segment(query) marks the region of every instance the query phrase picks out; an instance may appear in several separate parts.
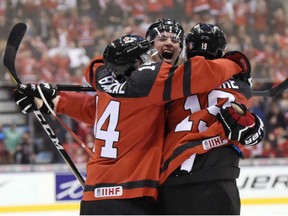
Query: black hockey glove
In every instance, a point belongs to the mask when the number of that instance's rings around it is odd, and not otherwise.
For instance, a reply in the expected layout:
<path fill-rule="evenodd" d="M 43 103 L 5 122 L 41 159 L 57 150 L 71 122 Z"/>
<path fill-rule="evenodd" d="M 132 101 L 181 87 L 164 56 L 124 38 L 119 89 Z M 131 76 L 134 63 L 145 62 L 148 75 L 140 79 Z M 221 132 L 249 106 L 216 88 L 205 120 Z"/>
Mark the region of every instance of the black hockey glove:
<path fill-rule="evenodd" d="M 12 96 L 17 105 L 21 108 L 22 113 L 26 114 L 31 112 L 37 109 L 37 108 L 34 102 L 34 98 L 33 97 L 29 97 L 22 93 L 17 90 L 18 89 L 13 89 L 12 94 Z"/>
<path fill-rule="evenodd" d="M 234 76 L 241 79 L 247 82 L 251 87 L 251 67 L 249 59 L 242 53 L 238 51 L 230 51 L 224 54 L 223 58 L 228 59 L 234 62 L 240 67 L 242 68 L 242 72 Z"/>
<path fill-rule="evenodd" d="M 245 105 L 236 103 L 232 103 L 231 107 L 222 108 L 218 114 L 217 117 L 219 121 L 222 125 L 225 131 L 226 135 L 228 139 L 240 142 L 243 146 L 252 146 L 258 144 L 264 137 L 264 125 L 261 119 L 256 115 L 248 111 Z"/>
<path fill-rule="evenodd" d="M 54 104 L 52 100 L 57 96 L 57 92 L 55 88 L 51 87 L 53 86 L 47 83 L 40 83 L 39 85 L 42 91 L 44 96 L 48 103 L 51 108 L 54 109 Z M 25 95 L 31 98 L 38 98 L 42 100 L 42 99 L 39 92 L 37 88 L 38 85 L 36 84 L 22 84 L 18 85 L 18 90 Z M 43 104 L 39 110 L 44 113 L 49 114 L 51 114 L 50 110 L 49 110 L 45 104 L 44 102 Z"/>

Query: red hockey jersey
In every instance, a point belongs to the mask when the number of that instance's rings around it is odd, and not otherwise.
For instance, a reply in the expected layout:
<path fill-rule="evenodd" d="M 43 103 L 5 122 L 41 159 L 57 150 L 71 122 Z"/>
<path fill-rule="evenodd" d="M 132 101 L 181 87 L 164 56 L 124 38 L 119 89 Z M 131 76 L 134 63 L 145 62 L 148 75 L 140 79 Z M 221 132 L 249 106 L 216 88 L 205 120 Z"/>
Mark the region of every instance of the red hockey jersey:
<path fill-rule="evenodd" d="M 237 101 L 249 107 L 251 106 L 252 90 L 249 84 L 245 81 L 238 79 L 231 79 L 224 83 L 219 87 L 207 92 L 203 94 L 197 94 L 174 101 L 169 106 L 169 110 L 167 115 L 166 132 L 165 140 L 163 150 L 163 155 L 161 169 L 160 184 L 162 184 L 170 174 L 174 171 L 187 159 L 193 154 L 202 154 L 216 147 L 219 147 L 231 144 L 235 144 L 239 149 L 243 148 L 241 144 L 237 142 L 228 140 L 225 135 L 222 125 L 217 121 L 216 117 L 219 112 L 221 107 L 231 106 L 231 102 Z"/>
<path fill-rule="evenodd" d="M 63 113 L 81 121 L 94 125 L 95 145 L 95 158 L 90 158 L 87 167 L 87 176 L 83 200 L 120 199 L 148 196 L 156 199 L 159 182 L 159 173 L 164 140 L 165 114 L 165 104 L 170 101 L 182 98 L 192 94 L 203 93 L 215 88 L 242 69 L 233 62 L 225 59 L 207 60 L 201 57 L 196 57 L 179 66 L 174 66 L 164 63 L 145 64 L 132 73 L 128 79 L 119 83 L 106 69 L 101 58 L 94 59 L 86 71 L 86 80 L 98 91 L 95 97 L 79 93 L 62 93 L 57 108 L 57 113 Z"/>

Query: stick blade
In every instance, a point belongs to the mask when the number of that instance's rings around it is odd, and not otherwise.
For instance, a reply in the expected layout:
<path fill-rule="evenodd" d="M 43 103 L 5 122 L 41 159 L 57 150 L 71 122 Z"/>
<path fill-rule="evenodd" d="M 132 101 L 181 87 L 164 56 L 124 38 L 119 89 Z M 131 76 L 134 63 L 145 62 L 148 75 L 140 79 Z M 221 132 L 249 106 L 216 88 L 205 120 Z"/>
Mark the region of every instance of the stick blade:
<path fill-rule="evenodd" d="M 22 82 L 18 79 L 18 78 L 15 67 L 15 61 L 17 52 L 20 44 L 24 36 L 27 29 L 27 27 L 25 23 L 18 23 L 14 25 L 10 33 L 8 38 L 4 55 L 3 62 L 4 66 L 7 68 L 10 75 L 14 82 L 18 84 Z"/>
<path fill-rule="evenodd" d="M 270 95 L 273 97 L 279 96 L 281 94 L 288 88 L 288 78 L 285 79 L 285 80 L 280 83 L 280 84 L 275 87 L 271 89 L 271 91 Z"/>
<path fill-rule="evenodd" d="M 270 97 L 276 97 L 283 93 L 284 91 L 288 89 L 288 78 L 287 78 L 278 85 L 268 90 L 260 91 L 253 91 L 253 96 L 257 96 Z"/>
<path fill-rule="evenodd" d="M 262 90 L 264 91 L 257 90 L 253 90 L 253 96 L 258 96 L 269 97 L 270 95 L 270 91 L 268 90 Z"/>

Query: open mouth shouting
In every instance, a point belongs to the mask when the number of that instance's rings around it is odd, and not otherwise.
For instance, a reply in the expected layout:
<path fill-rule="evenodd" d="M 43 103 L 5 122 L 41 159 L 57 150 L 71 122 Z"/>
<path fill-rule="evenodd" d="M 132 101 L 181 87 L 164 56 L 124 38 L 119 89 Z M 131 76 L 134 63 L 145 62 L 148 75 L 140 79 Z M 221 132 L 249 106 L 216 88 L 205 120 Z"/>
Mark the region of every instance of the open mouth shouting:
<path fill-rule="evenodd" d="M 165 62 L 167 62 L 171 63 L 172 62 L 173 54 L 174 54 L 173 50 L 169 49 L 164 49 L 161 54 L 162 57 Z"/>

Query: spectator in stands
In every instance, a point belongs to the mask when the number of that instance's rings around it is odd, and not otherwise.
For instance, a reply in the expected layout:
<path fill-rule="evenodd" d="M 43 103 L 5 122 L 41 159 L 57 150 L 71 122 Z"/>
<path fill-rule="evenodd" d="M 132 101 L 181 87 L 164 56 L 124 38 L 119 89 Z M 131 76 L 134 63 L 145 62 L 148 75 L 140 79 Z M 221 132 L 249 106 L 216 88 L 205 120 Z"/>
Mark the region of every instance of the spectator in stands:
<path fill-rule="evenodd" d="M 285 116 L 280 107 L 279 103 L 276 101 L 272 101 L 270 104 L 269 109 L 266 115 L 266 120 L 267 118 L 266 125 L 267 130 L 266 132 L 268 136 L 271 132 L 273 133 L 276 129 L 281 128 L 284 130 L 286 130 L 287 126 L 287 124 Z"/>
<path fill-rule="evenodd" d="M 68 43 L 67 50 L 67 54 L 69 58 L 69 72 L 71 76 L 75 75 L 81 78 L 82 76 L 82 70 L 84 70 L 83 66 L 85 66 L 90 62 L 90 58 L 86 55 L 86 52 L 84 48 L 83 47 L 79 47 L 77 43 L 77 40 L 73 40 L 69 42 Z"/>
<path fill-rule="evenodd" d="M 275 158 L 277 154 L 276 150 L 275 149 L 269 140 L 267 140 L 263 142 L 262 151 L 261 155 L 257 156 L 257 158 L 261 157 L 262 158 Z"/>
<path fill-rule="evenodd" d="M 3 127 L 3 124 L 0 123 L 0 140 L 4 140 L 5 139 L 5 135 Z"/>
<path fill-rule="evenodd" d="M 29 132 L 24 132 L 22 136 L 22 139 L 20 143 L 17 147 L 14 156 L 14 160 L 16 164 L 30 164 L 34 162 L 35 155 L 38 153 L 37 145 L 34 142 L 33 144 L 33 140 L 32 140 Z"/>
<path fill-rule="evenodd" d="M 95 50 L 95 40 L 96 28 L 94 24 L 94 20 L 93 20 L 88 16 L 86 15 L 82 17 L 79 24 L 78 43 L 78 44 L 86 50 L 86 54 L 91 58 L 94 56 Z"/>
<path fill-rule="evenodd" d="M 285 136 L 278 144 L 278 149 L 277 147 L 278 153 L 277 157 L 281 157 L 288 158 L 288 142 L 287 135 L 285 135 Z"/>
<path fill-rule="evenodd" d="M 274 135 L 276 140 L 274 148 L 275 152 L 276 152 L 275 157 L 287 157 L 288 155 L 288 146 L 287 135 L 287 131 L 280 127 L 276 129 L 273 132 Z"/>
<path fill-rule="evenodd" d="M 9 153 L 6 148 L 5 144 L 4 139 L 0 139 L 0 165 L 3 164 L 9 164 L 10 162 L 9 157 Z"/>
<path fill-rule="evenodd" d="M 6 148 L 9 153 L 9 160 L 11 163 L 14 162 L 14 155 L 18 146 L 19 146 L 21 140 L 22 134 L 22 132 L 17 128 L 15 123 L 11 123 L 8 128 L 4 131 L 5 137 L 5 144 Z"/>

